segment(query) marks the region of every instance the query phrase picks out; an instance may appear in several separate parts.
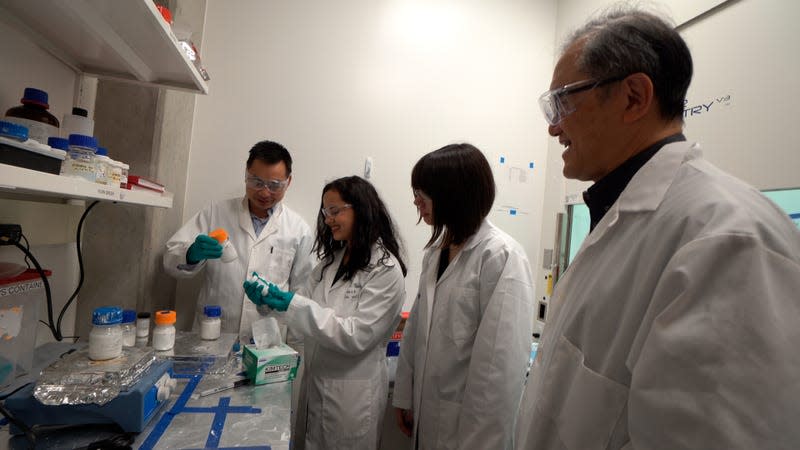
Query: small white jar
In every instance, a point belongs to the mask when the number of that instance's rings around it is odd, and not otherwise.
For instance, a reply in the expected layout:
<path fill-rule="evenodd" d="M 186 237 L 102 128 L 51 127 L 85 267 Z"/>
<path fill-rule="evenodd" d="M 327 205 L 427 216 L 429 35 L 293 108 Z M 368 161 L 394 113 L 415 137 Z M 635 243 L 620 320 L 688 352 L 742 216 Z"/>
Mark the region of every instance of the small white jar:
<path fill-rule="evenodd" d="M 137 314 L 136 327 L 136 338 L 147 338 L 149 335 L 150 324 L 150 320 L 151 314 L 148 312 L 140 312 Z"/>
<path fill-rule="evenodd" d="M 221 335 L 221 307 L 217 305 L 206 305 L 204 308 L 204 316 L 200 323 L 200 331 L 201 339 L 206 340 L 217 340 Z"/>
<path fill-rule="evenodd" d="M 92 321 L 93 325 L 89 338 L 89 359 L 97 361 L 107 360 L 119 357 L 122 352 L 122 330 L 120 325 L 122 321 L 123 311 L 118 307 L 108 306 L 97 308 L 93 311 Z"/>
<path fill-rule="evenodd" d="M 176 332 L 174 325 L 176 321 L 176 312 L 171 310 L 164 310 L 155 312 L 155 323 L 156 325 L 153 331 L 153 336 L 152 345 L 155 350 L 159 351 L 163 351 L 172 349 L 174 345 Z"/>
<path fill-rule="evenodd" d="M 136 311 L 132 310 L 123 310 L 121 326 L 123 347 L 131 347 L 135 346 L 136 336 Z"/>
<path fill-rule="evenodd" d="M 128 189 L 128 184 L 129 166 L 128 164 L 120 161 L 121 170 L 120 175 L 120 187 L 124 189 Z"/>

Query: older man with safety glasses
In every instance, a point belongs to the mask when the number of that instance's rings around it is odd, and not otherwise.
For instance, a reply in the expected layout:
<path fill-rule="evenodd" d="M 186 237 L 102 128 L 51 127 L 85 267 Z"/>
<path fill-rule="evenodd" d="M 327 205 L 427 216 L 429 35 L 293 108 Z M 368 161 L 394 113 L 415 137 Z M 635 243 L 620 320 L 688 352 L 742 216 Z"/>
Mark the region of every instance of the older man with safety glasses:
<path fill-rule="evenodd" d="M 164 265 L 166 271 L 176 277 L 187 278 L 203 274 L 203 285 L 196 304 L 194 327 L 198 326 L 205 305 L 220 305 L 222 309 L 222 332 L 239 333 L 242 343 L 249 343 L 252 336 L 252 323 L 262 315 L 247 297 L 242 286 L 243 281 L 253 272 L 257 272 L 282 289 L 295 291 L 304 283 L 311 269 L 311 249 L 314 238 L 309 227 L 299 215 L 284 205 L 282 201 L 291 181 L 292 159 L 286 148 L 276 142 L 262 141 L 254 145 L 249 152 L 244 177 L 246 192 L 244 196 L 212 203 L 196 214 L 167 241 Z M 231 262 L 222 261 L 223 246 L 207 234 L 218 228 L 225 229 L 238 258 Z M 287 331 L 285 327 L 282 331 L 285 339 Z"/>
<path fill-rule="evenodd" d="M 800 359 L 797 352 L 800 347 L 800 232 L 786 215 L 756 190 L 703 160 L 699 144 L 688 142 L 682 133 L 683 102 L 692 76 L 692 60 L 688 47 L 674 27 L 654 15 L 631 9 L 612 9 L 578 30 L 569 39 L 553 73 L 551 89 L 539 99 L 551 134 L 563 145 L 564 176 L 595 183 L 583 194 L 590 211 L 592 231 L 555 288 L 542 340 L 521 403 L 515 442 L 517 449 L 711 449 L 800 448 Z"/>

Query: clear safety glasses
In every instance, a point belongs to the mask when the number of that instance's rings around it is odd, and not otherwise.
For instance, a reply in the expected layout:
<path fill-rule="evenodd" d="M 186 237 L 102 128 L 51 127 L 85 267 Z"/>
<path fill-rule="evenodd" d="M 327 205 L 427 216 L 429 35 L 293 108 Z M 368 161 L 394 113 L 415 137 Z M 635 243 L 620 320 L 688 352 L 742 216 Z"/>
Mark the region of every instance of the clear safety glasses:
<path fill-rule="evenodd" d="M 289 180 L 264 180 L 258 177 L 248 174 L 247 174 L 245 179 L 246 185 L 248 188 L 256 190 L 268 189 L 271 193 L 280 193 L 287 187 Z"/>
<path fill-rule="evenodd" d="M 568 84 L 559 88 L 550 90 L 541 95 L 539 99 L 539 105 L 543 113 L 548 124 L 554 126 L 558 124 L 571 113 L 575 112 L 577 104 L 569 101 L 568 96 L 579 92 L 590 90 L 603 85 L 625 79 L 624 75 L 600 80 L 592 79 L 584 80 Z"/>
<path fill-rule="evenodd" d="M 339 213 L 348 208 L 350 208 L 353 206 L 350 204 L 345 204 L 340 206 L 333 205 L 325 208 L 321 208 L 321 212 L 325 218 L 329 218 L 336 217 Z"/>

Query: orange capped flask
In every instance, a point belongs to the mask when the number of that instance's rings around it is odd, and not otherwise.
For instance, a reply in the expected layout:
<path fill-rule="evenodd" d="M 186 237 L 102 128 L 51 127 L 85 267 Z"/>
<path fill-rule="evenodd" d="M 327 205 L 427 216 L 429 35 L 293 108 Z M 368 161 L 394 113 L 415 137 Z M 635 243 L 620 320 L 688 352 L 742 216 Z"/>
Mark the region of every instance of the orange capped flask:
<path fill-rule="evenodd" d="M 218 228 L 208 233 L 208 235 L 219 242 L 223 247 L 223 251 L 222 255 L 220 259 L 224 262 L 228 263 L 233 261 L 237 259 L 238 255 L 232 243 L 230 242 L 227 231 L 222 228 Z"/>

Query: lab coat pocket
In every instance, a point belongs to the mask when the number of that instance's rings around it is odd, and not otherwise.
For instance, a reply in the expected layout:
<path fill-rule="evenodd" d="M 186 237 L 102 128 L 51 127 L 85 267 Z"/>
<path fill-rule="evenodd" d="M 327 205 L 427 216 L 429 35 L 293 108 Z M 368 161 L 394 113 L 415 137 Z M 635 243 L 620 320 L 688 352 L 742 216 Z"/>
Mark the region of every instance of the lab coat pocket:
<path fill-rule="evenodd" d="M 283 289 L 288 288 L 288 283 L 293 263 L 295 252 L 295 248 L 280 249 L 276 248 L 272 248 L 269 263 L 269 280 Z"/>
<path fill-rule="evenodd" d="M 564 336 L 560 336 L 557 343 L 546 379 L 543 391 L 548 393 L 537 409 L 540 414 L 552 417 L 557 429 L 557 434 L 567 449 L 584 450 L 605 449 L 625 408 L 628 397 L 628 387 L 596 372 L 586 366 L 583 353 Z"/>
<path fill-rule="evenodd" d="M 437 429 L 436 449 L 441 450 L 445 450 L 456 449 L 458 445 L 458 428 L 461 405 L 462 404 L 441 400 L 439 402 L 439 411 Z"/>
<path fill-rule="evenodd" d="M 468 339 L 474 337 L 480 322 L 480 313 L 479 290 L 468 288 L 456 288 L 449 299 L 448 308 L 451 336 L 455 342 L 460 342 Z"/>
<path fill-rule="evenodd" d="M 328 379 L 323 379 L 324 389 L 322 393 L 322 429 L 329 444 L 345 445 L 350 443 L 355 444 L 364 437 L 373 425 L 372 408 L 374 401 L 374 388 L 372 380 Z"/>

